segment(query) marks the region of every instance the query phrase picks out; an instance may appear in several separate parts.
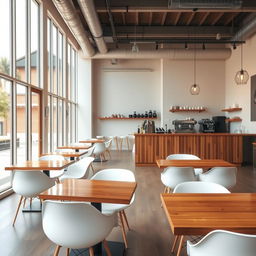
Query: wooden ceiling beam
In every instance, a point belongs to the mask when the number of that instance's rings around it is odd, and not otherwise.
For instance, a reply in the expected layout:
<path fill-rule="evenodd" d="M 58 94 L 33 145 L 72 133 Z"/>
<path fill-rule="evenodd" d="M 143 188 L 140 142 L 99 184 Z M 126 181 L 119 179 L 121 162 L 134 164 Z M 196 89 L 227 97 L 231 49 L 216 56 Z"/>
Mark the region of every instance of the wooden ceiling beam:
<path fill-rule="evenodd" d="M 211 22 L 211 24 L 212 26 L 216 24 L 224 14 L 225 13 L 220 13 L 217 15 L 216 16 Z"/>
<path fill-rule="evenodd" d="M 167 14 L 167 12 L 166 12 L 164 13 L 163 13 L 161 21 L 161 25 L 162 27 L 165 23 L 166 18 Z"/>
<path fill-rule="evenodd" d="M 193 19 L 195 15 L 195 12 L 194 12 L 192 13 L 191 13 L 189 18 L 188 19 L 186 23 L 186 25 L 190 25 L 190 24 Z"/>
<path fill-rule="evenodd" d="M 149 20 L 148 25 L 150 26 L 152 23 L 153 13 L 151 11 L 149 14 Z"/>
<path fill-rule="evenodd" d="M 138 25 L 139 23 L 139 12 L 136 12 L 135 15 L 135 24 Z"/>
<path fill-rule="evenodd" d="M 204 23 L 206 19 L 209 15 L 209 12 L 206 12 L 203 16 L 199 22 L 199 26 L 200 26 Z"/>
<path fill-rule="evenodd" d="M 180 18 L 181 14 L 181 12 L 177 13 L 177 14 L 174 21 L 174 25 L 176 26 Z"/>
<path fill-rule="evenodd" d="M 122 13 L 122 17 L 123 25 L 126 25 L 125 13 Z"/>
<path fill-rule="evenodd" d="M 226 20 L 224 23 L 224 26 L 228 25 L 239 13 L 232 13 Z"/>

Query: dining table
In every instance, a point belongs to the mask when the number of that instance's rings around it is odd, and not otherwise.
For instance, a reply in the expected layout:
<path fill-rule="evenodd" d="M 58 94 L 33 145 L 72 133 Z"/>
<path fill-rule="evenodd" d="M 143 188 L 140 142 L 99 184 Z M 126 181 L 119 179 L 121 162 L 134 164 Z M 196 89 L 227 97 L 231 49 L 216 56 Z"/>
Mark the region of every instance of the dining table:
<path fill-rule="evenodd" d="M 71 151 L 67 152 L 63 151 L 58 151 L 60 152 L 52 152 L 41 154 L 42 156 L 47 155 L 58 155 L 62 156 L 66 158 L 70 158 L 70 160 L 72 160 L 79 159 L 79 158 L 87 153 L 86 151 L 82 151 L 78 152 Z"/>
<path fill-rule="evenodd" d="M 64 146 L 60 146 L 56 148 L 59 149 L 66 149 L 75 150 L 75 152 L 79 152 L 81 150 L 86 150 L 90 148 L 92 146 L 86 145 L 66 145 Z"/>
<path fill-rule="evenodd" d="M 5 167 L 5 171 L 42 171 L 48 176 L 50 175 L 50 171 L 59 171 L 65 169 L 70 165 L 74 163 L 74 161 L 66 160 L 41 160 L 37 159 L 39 160 L 30 160 L 18 162 L 18 163 L 13 165 L 7 166 Z M 40 202 L 39 202 L 34 201 L 30 206 L 22 209 L 23 212 L 41 212 L 41 206 Z"/>
<path fill-rule="evenodd" d="M 238 193 L 216 194 L 186 193 L 175 193 L 173 194 L 162 194 L 160 195 L 163 207 L 173 234 L 179 239 L 180 239 L 177 254 L 175 255 L 180 256 L 183 242 L 186 235 L 205 235 L 214 230 L 219 229 L 248 234 L 256 234 L 256 193 Z"/>
<path fill-rule="evenodd" d="M 99 143 L 103 143 L 106 141 L 104 139 L 90 138 L 92 139 L 88 139 L 80 140 L 79 143 L 92 143 L 90 144 Z"/>
<path fill-rule="evenodd" d="M 40 194 L 39 197 L 42 200 L 55 200 L 68 201 L 89 202 L 96 208 L 100 211 L 102 210 L 101 203 L 125 204 L 129 204 L 133 196 L 137 186 L 136 182 L 111 181 L 105 180 L 98 180 L 76 179 L 67 179 Z M 109 246 L 111 250 L 113 256 L 118 256 L 123 255 L 125 248 L 123 243 L 113 242 L 109 242 Z M 94 254 L 98 256 L 105 255 L 102 248 L 102 244 L 100 243 L 94 246 Z M 88 252 L 85 251 L 86 256 Z"/>
<path fill-rule="evenodd" d="M 178 160 L 159 159 L 157 160 L 156 161 L 157 165 L 159 168 L 176 167 L 189 167 L 198 168 L 207 169 L 215 167 L 235 167 L 236 165 L 227 161 L 219 159 L 212 159 L 192 160 L 184 160 L 186 159 Z"/>

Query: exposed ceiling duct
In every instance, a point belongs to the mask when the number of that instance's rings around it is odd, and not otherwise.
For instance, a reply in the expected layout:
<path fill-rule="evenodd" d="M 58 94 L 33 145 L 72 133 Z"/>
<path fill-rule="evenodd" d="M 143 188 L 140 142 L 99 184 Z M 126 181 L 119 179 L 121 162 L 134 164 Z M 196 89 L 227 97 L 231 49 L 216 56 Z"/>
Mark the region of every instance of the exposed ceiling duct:
<path fill-rule="evenodd" d="M 241 8 L 242 4 L 242 1 L 240 0 L 210 0 L 212 1 L 206 0 L 169 0 L 168 3 L 168 8 L 171 9 L 194 9 L 196 10 L 201 8 L 208 9 L 237 9 Z"/>
<path fill-rule="evenodd" d="M 237 40 L 237 39 L 241 40 L 245 40 L 250 37 L 256 33 L 256 16 L 254 13 L 252 16 L 251 14 L 251 19 L 248 19 L 245 25 L 241 27 L 241 28 L 234 36 L 231 40 Z"/>
<path fill-rule="evenodd" d="M 92 57 L 95 53 L 95 51 L 92 45 L 89 40 L 88 36 L 82 25 L 81 21 L 78 16 L 75 8 L 71 0 L 53 0 L 54 3 L 59 12 L 60 13 L 77 40 L 85 56 Z"/>
<path fill-rule="evenodd" d="M 105 42 L 103 37 L 103 33 L 100 22 L 99 21 L 98 15 L 95 9 L 94 2 L 93 0 L 78 0 L 78 4 L 79 4 L 81 9 L 84 16 L 95 41 L 98 48 L 99 52 L 105 54 L 108 50 Z"/>
<path fill-rule="evenodd" d="M 124 50 L 114 49 L 116 50 L 111 50 L 106 54 L 101 54 L 99 53 L 93 56 L 92 59 L 148 59 L 161 59 L 184 60 L 188 60 L 193 59 L 194 55 L 194 50 L 178 49 L 160 49 L 156 51 L 150 50 L 141 50 L 136 53 L 132 53 L 130 49 Z M 228 47 L 224 49 L 219 49 L 197 50 L 197 60 L 204 60 L 208 59 L 215 60 L 223 60 L 228 59 L 231 55 L 231 51 Z"/>

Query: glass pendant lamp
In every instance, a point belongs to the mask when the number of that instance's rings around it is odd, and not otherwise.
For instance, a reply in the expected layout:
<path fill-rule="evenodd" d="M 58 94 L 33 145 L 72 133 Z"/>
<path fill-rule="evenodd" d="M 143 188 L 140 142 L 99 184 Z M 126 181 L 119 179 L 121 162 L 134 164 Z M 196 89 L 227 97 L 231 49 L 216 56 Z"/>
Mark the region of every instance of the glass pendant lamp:
<path fill-rule="evenodd" d="M 235 76 L 235 81 L 237 85 L 247 84 L 246 83 L 248 82 L 249 76 L 248 72 L 247 71 L 243 69 L 243 46 L 241 43 L 241 70 L 238 71 Z"/>
<path fill-rule="evenodd" d="M 198 84 L 196 82 L 196 46 L 194 49 L 194 84 L 190 87 L 190 91 L 191 95 L 198 95 L 200 92 L 200 88 Z"/>

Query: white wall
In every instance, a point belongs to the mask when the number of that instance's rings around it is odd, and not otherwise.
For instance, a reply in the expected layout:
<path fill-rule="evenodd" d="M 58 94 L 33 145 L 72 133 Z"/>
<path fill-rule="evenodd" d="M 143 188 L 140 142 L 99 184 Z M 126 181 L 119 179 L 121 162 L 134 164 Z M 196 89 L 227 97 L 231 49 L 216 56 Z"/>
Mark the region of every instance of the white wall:
<path fill-rule="evenodd" d="M 197 77 L 196 82 L 200 87 L 200 95 L 191 95 L 189 90 L 194 81 L 194 77 L 193 60 L 164 60 L 163 69 L 163 124 L 167 124 L 169 129 L 174 127 L 171 124 L 174 119 L 184 119 L 188 117 L 194 118 L 197 121 L 203 118 L 210 118 L 216 115 L 223 115 L 222 109 L 225 105 L 225 62 L 222 60 L 203 60 L 197 61 Z M 207 111 L 199 113 L 195 112 L 177 112 L 173 113 L 169 112 L 170 106 L 175 106 L 173 105 L 194 107 L 197 106 L 201 106 L 206 107 Z M 195 128 L 199 128 L 198 124 Z"/>
<path fill-rule="evenodd" d="M 241 69 L 240 62 L 240 47 L 237 47 L 237 49 L 232 51 L 232 55 L 226 62 L 226 83 L 225 97 L 226 107 L 232 106 L 234 104 L 239 104 L 240 107 L 242 107 L 242 111 L 229 114 L 230 117 L 238 116 L 242 118 L 242 123 L 232 123 L 231 130 L 234 131 L 242 126 L 244 128 L 245 132 L 254 133 L 256 132 L 256 127 L 255 122 L 250 122 L 250 92 L 251 88 L 250 83 L 250 78 L 246 85 L 237 85 L 234 80 L 235 75 L 237 71 Z M 256 74 L 256 67 L 255 63 L 256 57 L 256 35 L 247 41 L 246 39 L 246 43 L 243 47 L 243 52 L 244 67 L 248 72 L 250 76 Z"/>
<path fill-rule="evenodd" d="M 119 60 L 117 65 L 111 65 L 110 60 L 94 60 L 93 65 L 93 119 L 94 123 L 93 136 L 100 135 L 110 136 L 117 135 L 125 135 L 133 133 L 137 131 L 138 125 L 142 124 L 143 120 L 98 120 L 97 117 L 110 116 L 113 114 L 122 114 L 127 116 L 135 111 L 138 113 L 144 113 L 149 110 L 156 110 L 159 115 L 160 111 L 160 60 Z M 103 68 L 151 68 L 153 72 L 104 72 Z M 157 122 L 158 127 L 160 124 L 160 119 Z"/>
<path fill-rule="evenodd" d="M 92 137 L 92 83 L 92 61 L 90 60 L 86 60 L 79 58 L 78 59 L 78 140 L 80 140 Z"/>

